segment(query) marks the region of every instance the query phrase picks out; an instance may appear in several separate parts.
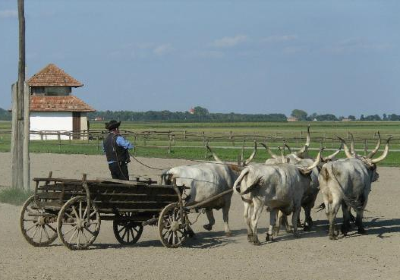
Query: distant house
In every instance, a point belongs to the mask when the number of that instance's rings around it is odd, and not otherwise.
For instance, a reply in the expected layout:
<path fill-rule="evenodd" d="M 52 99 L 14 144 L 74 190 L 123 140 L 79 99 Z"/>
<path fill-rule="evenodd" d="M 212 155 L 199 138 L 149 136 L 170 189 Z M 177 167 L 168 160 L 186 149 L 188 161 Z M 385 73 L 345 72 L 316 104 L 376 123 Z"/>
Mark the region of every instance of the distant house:
<path fill-rule="evenodd" d="M 195 112 L 194 108 L 192 108 L 188 111 L 190 114 L 194 114 Z"/>
<path fill-rule="evenodd" d="M 78 132 L 88 129 L 87 113 L 96 111 L 93 108 L 75 96 L 71 94 L 72 88 L 81 87 L 84 85 L 53 64 L 49 64 L 44 68 L 30 78 L 27 82 L 31 90 L 30 113 L 30 131 L 44 131 L 53 132 L 57 131 L 66 132 L 75 132 L 73 139 L 80 139 Z M 29 139 L 34 140 L 42 139 L 40 134 L 31 134 Z M 58 135 L 49 135 L 44 139 L 51 140 L 58 139 Z M 70 139 L 68 135 L 61 135 L 62 140 Z"/>
<path fill-rule="evenodd" d="M 287 120 L 289 122 L 295 122 L 299 120 L 295 117 L 288 117 Z"/>
<path fill-rule="evenodd" d="M 348 118 L 344 118 L 343 117 L 342 122 L 349 122 L 353 120 L 349 118 Z"/>

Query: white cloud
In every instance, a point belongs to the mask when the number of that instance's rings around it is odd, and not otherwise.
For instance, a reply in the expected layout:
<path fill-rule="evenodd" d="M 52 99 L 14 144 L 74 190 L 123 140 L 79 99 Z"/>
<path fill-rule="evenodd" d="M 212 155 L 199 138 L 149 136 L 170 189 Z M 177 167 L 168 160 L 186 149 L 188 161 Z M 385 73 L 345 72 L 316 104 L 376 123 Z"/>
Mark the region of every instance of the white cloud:
<path fill-rule="evenodd" d="M 1 10 L 0 13 L 0 18 L 16 18 L 18 17 L 18 13 L 17 10 Z"/>
<path fill-rule="evenodd" d="M 161 44 L 163 45 L 156 46 L 153 51 L 156 55 L 161 56 L 171 52 L 172 50 L 173 52 L 173 49 L 171 45 L 172 44 Z"/>
<path fill-rule="evenodd" d="M 277 43 L 293 41 L 297 39 L 297 36 L 295 35 L 281 35 L 279 36 L 270 36 L 263 39 L 262 40 L 263 42 L 270 43 Z"/>
<path fill-rule="evenodd" d="M 220 48 L 224 48 L 233 47 L 239 44 L 243 43 L 247 41 L 247 36 L 243 35 L 238 35 L 234 37 L 226 37 L 219 39 L 215 40 L 211 45 L 212 46 Z"/>

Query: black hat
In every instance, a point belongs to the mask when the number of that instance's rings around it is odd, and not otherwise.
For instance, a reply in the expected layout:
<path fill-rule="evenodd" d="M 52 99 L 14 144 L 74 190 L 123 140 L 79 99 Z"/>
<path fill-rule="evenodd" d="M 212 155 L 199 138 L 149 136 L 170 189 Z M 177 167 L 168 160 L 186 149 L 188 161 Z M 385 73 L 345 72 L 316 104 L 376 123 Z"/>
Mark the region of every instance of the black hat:
<path fill-rule="evenodd" d="M 106 123 L 105 124 L 105 128 L 109 130 L 111 130 L 115 129 L 119 127 L 121 123 L 121 121 L 117 122 L 116 120 L 111 120 L 110 122 Z"/>

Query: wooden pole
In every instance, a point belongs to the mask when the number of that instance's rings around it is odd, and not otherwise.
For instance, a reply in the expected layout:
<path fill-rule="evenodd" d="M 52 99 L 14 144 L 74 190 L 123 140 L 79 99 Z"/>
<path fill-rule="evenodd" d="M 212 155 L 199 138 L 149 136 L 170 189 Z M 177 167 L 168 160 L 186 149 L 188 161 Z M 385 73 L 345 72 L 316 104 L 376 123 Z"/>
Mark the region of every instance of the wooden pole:
<path fill-rule="evenodd" d="M 25 190 L 29 190 L 31 189 L 30 184 L 30 156 L 29 152 L 30 138 L 30 87 L 26 84 L 28 83 L 24 83 L 24 128 L 23 151 L 23 180 L 24 188 Z"/>
<path fill-rule="evenodd" d="M 16 90 L 16 94 L 13 93 L 13 118 L 12 122 L 13 126 L 12 139 L 13 144 L 12 145 L 12 187 L 17 188 L 24 188 L 24 172 L 23 170 L 24 166 L 23 162 L 24 136 L 24 104 L 25 70 L 26 65 L 25 62 L 25 28 L 24 5 L 24 0 L 18 0 L 19 37 L 19 50 L 18 73 L 18 80 Z"/>
<path fill-rule="evenodd" d="M 18 84 L 16 83 L 12 85 L 12 136 L 11 141 L 12 163 L 12 187 L 14 188 L 18 188 L 18 113 L 17 115 L 18 109 L 18 94 L 17 92 Z"/>

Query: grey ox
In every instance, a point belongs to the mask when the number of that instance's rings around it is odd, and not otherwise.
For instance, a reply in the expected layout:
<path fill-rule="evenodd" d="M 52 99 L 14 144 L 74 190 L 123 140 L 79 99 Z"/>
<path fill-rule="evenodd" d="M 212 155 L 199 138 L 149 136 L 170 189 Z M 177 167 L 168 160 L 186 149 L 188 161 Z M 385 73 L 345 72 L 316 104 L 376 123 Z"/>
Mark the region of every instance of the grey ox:
<path fill-rule="evenodd" d="M 385 159 L 389 151 L 389 145 L 390 137 L 387 141 L 383 154 L 378 158 L 372 160 L 372 156 L 377 152 L 379 144 L 368 156 L 360 156 L 356 154 L 353 145 L 350 152 L 344 140 L 340 138 L 344 145 L 344 150 L 347 158 L 327 163 L 322 168 L 319 175 L 319 182 L 324 204 L 325 211 L 329 221 L 329 238 L 332 240 L 336 239 L 335 226 L 335 219 L 340 206 L 342 206 L 343 216 L 343 223 L 340 230 L 346 236 L 350 228 L 350 209 L 352 208 L 357 212 L 356 220 L 356 224 L 358 228 L 358 233 L 362 234 L 366 234 L 362 221 L 363 217 L 363 213 L 367 204 L 369 193 L 371 189 L 371 183 L 377 180 L 379 176 L 376 170 L 376 164 Z"/>
<path fill-rule="evenodd" d="M 258 164 L 251 165 L 245 168 L 235 182 L 233 187 L 236 192 L 240 193 L 244 202 L 244 216 L 248 229 L 248 240 L 256 245 L 260 244 L 257 234 L 257 225 L 264 206 L 268 206 L 270 213 L 270 224 L 266 239 L 268 241 L 273 238 L 276 223 L 277 213 L 280 209 L 286 216 L 292 213 L 293 234 L 298 237 L 297 223 L 300 212 L 302 200 L 305 190 L 311 185 L 311 174 L 313 169 L 319 164 L 321 156 L 321 150 L 315 161 L 310 165 L 306 167 L 296 165 L 288 163 L 283 163 L 274 165 Z"/>
<path fill-rule="evenodd" d="M 254 151 L 249 158 L 240 165 L 228 164 L 222 161 L 209 149 L 214 157 L 215 162 L 202 163 L 194 165 L 187 165 L 174 167 L 162 173 L 162 183 L 169 184 L 175 179 L 177 185 L 184 185 L 189 188 L 185 201 L 187 206 L 202 202 L 232 188 L 234 182 L 243 168 L 241 165 L 247 165 L 255 157 L 257 144 L 255 143 Z M 201 208 L 205 208 L 208 220 L 208 224 L 202 226 L 207 230 L 211 230 L 215 222 L 213 213 L 213 209 L 222 209 L 225 233 L 228 237 L 232 235 L 229 226 L 229 211 L 231 203 L 232 192 L 229 192 L 223 196 L 211 201 L 205 205 L 202 205 Z"/>
<path fill-rule="evenodd" d="M 302 199 L 302 206 L 304 210 L 305 214 L 304 227 L 302 228 L 306 231 L 310 230 L 313 224 L 313 221 L 311 215 L 311 210 L 314 206 L 319 190 L 319 186 L 318 177 L 320 168 L 322 167 L 321 164 L 334 160 L 341 150 L 342 146 L 340 146 L 335 152 L 330 155 L 326 157 L 321 157 L 321 163 L 316 167 L 312 171 L 310 175 L 311 177 L 311 182 L 308 188 L 306 188 Z M 289 146 L 285 144 L 285 147 L 288 149 L 289 153 L 288 155 L 283 155 L 284 149 L 281 150 L 282 154 L 279 156 L 273 153 L 269 148 L 269 147 L 262 143 L 259 143 L 266 149 L 270 156 L 270 159 L 267 159 L 265 163 L 270 164 L 284 163 L 288 162 L 299 166 L 306 167 L 312 165 L 314 160 L 308 154 L 308 149 L 310 145 L 310 127 L 308 125 L 306 142 L 300 150 L 296 152 L 292 152 Z M 289 232 L 290 228 L 287 221 L 287 217 L 281 212 L 279 212 L 278 217 L 277 225 L 277 229 L 276 233 L 279 233 L 279 228 L 281 224 L 286 226 L 286 231 Z"/>

